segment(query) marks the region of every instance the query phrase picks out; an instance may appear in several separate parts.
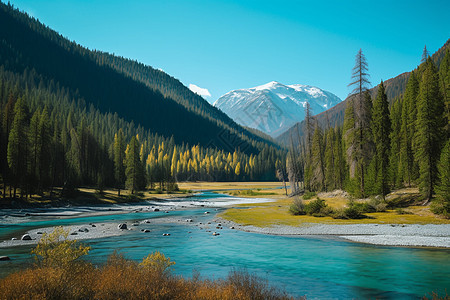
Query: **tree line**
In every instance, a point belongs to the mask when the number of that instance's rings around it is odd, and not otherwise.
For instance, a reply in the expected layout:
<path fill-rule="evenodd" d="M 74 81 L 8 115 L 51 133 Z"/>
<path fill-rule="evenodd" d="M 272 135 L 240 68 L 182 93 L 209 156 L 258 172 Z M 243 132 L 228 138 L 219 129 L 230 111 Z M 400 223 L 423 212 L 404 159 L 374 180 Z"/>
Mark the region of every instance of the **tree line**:
<path fill-rule="evenodd" d="M 23 73 L 10 72 L 0 65 L 0 175 L 3 197 L 24 197 L 33 194 L 52 193 L 55 187 L 62 187 L 62 196 L 69 196 L 77 187 L 84 186 L 98 187 L 99 191 L 107 187 L 121 189 L 127 188 L 134 193 L 146 189 L 173 190 L 177 188 L 176 182 L 202 180 L 213 181 L 276 180 L 275 164 L 277 160 L 284 160 L 285 152 L 267 144 L 256 154 L 246 154 L 237 148 L 230 152 L 213 147 L 205 147 L 183 143 L 177 144 L 173 137 L 160 136 L 140 126 L 119 117 L 117 113 L 102 113 L 91 104 L 87 104 L 82 98 L 73 98 L 71 91 L 52 80 L 48 80 L 34 71 L 26 69 Z"/>
<path fill-rule="evenodd" d="M 329 126 L 324 130 L 311 115 L 309 107 L 306 106 L 305 133 L 298 148 L 292 143 L 287 157 L 285 170 L 291 183 L 292 193 L 297 193 L 302 190 L 311 191 L 330 191 L 336 189 L 343 189 L 355 196 L 362 198 L 373 195 L 379 195 L 383 197 L 392 190 L 406 186 L 418 186 L 427 203 L 436 195 L 446 202 L 448 212 L 450 212 L 450 96 L 450 54 L 448 50 L 442 60 L 439 68 L 433 63 L 425 47 L 421 65 L 412 72 L 408 80 L 406 90 L 402 97 L 397 98 L 389 105 L 383 81 L 378 85 L 376 95 L 373 99 L 368 90 L 368 65 L 362 50 L 358 52 L 352 74 L 352 82 L 348 85 L 353 87 L 352 96 L 346 107 L 343 126 L 334 128 Z M 278 171 L 283 171 L 279 164 Z"/>

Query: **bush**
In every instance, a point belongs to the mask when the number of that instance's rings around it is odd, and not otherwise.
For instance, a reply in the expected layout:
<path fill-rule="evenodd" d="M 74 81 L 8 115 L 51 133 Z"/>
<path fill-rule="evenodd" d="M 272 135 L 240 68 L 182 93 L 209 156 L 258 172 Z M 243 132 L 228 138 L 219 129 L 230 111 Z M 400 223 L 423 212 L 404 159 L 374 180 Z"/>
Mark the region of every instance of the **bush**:
<path fill-rule="evenodd" d="M 143 260 L 140 264 L 140 266 L 144 267 L 161 274 L 167 275 L 171 270 L 171 266 L 176 264 L 169 259 L 171 258 L 166 258 L 161 252 L 157 251 L 151 254 L 150 254 L 145 258 Z"/>
<path fill-rule="evenodd" d="M 305 205 L 305 212 L 309 215 L 320 214 L 321 212 L 327 205 L 323 199 L 317 198 L 317 199 L 312 201 L 309 203 Z"/>
<path fill-rule="evenodd" d="M 32 250 L 32 253 L 35 257 L 36 261 L 39 266 L 56 267 L 66 267 L 81 257 L 88 254 L 90 247 L 81 245 L 75 240 L 67 240 L 70 231 L 66 231 L 61 227 L 57 227 L 50 234 L 44 233 L 36 248 Z"/>
<path fill-rule="evenodd" d="M 385 200 L 375 198 L 371 198 L 369 202 L 369 204 L 373 209 L 376 212 L 385 212 L 387 208 L 387 204 Z"/>
<path fill-rule="evenodd" d="M 200 280 L 198 275 L 190 279 L 184 279 L 166 272 L 155 271 L 154 269 L 167 270 L 173 263 L 161 253 L 157 252 L 146 257 L 141 264 L 131 260 L 125 259 L 122 255 L 115 253 L 109 257 L 106 265 L 95 267 L 91 264 L 78 262 L 64 267 L 37 267 L 12 274 L 0 280 L 0 299 L 188 299 L 274 299 L 293 299 L 284 292 L 270 286 L 267 281 L 245 271 L 232 270 L 226 279 L 213 280 Z"/>
<path fill-rule="evenodd" d="M 296 197 L 293 202 L 289 208 L 289 212 L 294 215 L 304 215 L 306 214 L 305 210 L 305 206 L 301 198 L 297 197 Z"/>
<path fill-rule="evenodd" d="M 368 203 L 366 202 L 352 202 L 354 203 L 350 206 L 352 207 L 361 213 L 369 213 L 377 211 Z"/>
<path fill-rule="evenodd" d="M 445 200 L 439 199 L 433 199 L 433 200 L 430 205 L 430 210 L 435 214 L 441 215 L 442 216 L 446 218 L 450 218 L 450 203 L 443 201 Z"/>
<path fill-rule="evenodd" d="M 308 200 L 314 197 L 315 196 L 317 195 L 315 194 L 317 193 L 308 191 L 304 193 L 303 196 L 303 200 Z"/>
<path fill-rule="evenodd" d="M 353 201 L 349 201 L 348 206 L 349 207 L 337 210 L 336 210 L 332 216 L 335 219 L 360 219 L 368 217 L 364 215 L 361 211 L 361 209 L 365 207 L 364 205 L 358 205 L 363 203 L 356 203 Z"/>

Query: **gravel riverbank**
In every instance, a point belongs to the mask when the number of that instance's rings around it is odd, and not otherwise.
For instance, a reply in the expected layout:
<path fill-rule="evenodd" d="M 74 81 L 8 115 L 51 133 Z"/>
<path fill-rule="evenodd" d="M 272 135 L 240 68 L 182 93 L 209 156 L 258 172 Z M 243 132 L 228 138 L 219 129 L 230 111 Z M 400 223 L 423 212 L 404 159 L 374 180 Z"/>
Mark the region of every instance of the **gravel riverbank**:
<path fill-rule="evenodd" d="M 439 247 L 450 248 L 450 224 L 435 225 L 431 224 L 422 225 L 416 224 L 362 224 L 340 225 L 318 224 L 306 224 L 301 227 L 294 227 L 290 226 L 276 225 L 268 227 L 244 226 L 224 219 L 220 219 L 224 226 L 231 227 L 242 231 L 274 235 L 286 235 L 290 236 L 303 235 L 327 235 L 336 236 L 351 241 L 378 245 L 420 247 Z"/>

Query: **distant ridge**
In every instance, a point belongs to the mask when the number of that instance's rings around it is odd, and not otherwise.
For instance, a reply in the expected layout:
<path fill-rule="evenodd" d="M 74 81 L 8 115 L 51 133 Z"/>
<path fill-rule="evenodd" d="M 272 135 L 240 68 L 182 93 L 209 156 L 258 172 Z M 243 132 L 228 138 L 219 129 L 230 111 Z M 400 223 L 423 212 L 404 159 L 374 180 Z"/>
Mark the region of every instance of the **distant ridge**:
<path fill-rule="evenodd" d="M 70 90 L 76 97 L 103 112 L 117 112 L 119 116 L 156 133 L 168 137 L 173 136 L 177 143 L 199 144 L 206 147 L 210 146 L 229 151 L 239 148 L 248 153 L 257 153 L 266 145 L 274 146 L 273 143 L 253 134 L 237 124 L 225 114 L 191 91 L 176 79 L 163 72 L 137 62 L 99 51 L 92 51 L 68 40 L 35 19 L 9 5 L 0 2 L 0 64 L 10 71 L 21 73 L 32 70 L 50 80 Z"/>

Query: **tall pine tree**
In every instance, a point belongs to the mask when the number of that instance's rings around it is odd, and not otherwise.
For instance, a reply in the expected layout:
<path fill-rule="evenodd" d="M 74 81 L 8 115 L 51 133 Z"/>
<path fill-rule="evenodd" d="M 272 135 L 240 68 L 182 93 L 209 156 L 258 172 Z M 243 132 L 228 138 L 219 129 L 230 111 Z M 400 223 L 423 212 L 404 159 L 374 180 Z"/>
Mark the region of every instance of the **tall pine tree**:
<path fill-rule="evenodd" d="M 436 164 L 439 157 L 441 144 L 443 135 L 443 119 L 444 105 L 439 90 L 439 84 L 437 71 L 433 62 L 430 57 L 426 62 L 426 64 L 419 87 L 419 94 L 417 106 L 417 113 L 415 143 L 417 147 L 416 160 L 418 161 L 420 170 L 419 185 L 420 190 L 426 200 L 430 201 L 434 192 L 437 179 L 437 169 Z"/>
<path fill-rule="evenodd" d="M 389 191 L 388 180 L 389 160 L 390 144 L 391 122 L 389 116 L 389 106 L 383 82 L 382 80 L 379 86 L 377 95 L 373 104 L 372 123 L 373 140 L 375 148 L 375 153 L 374 157 L 375 161 L 375 186 L 376 192 L 380 194 L 384 197 Z"/>

